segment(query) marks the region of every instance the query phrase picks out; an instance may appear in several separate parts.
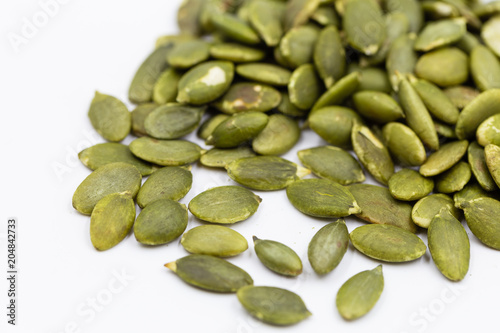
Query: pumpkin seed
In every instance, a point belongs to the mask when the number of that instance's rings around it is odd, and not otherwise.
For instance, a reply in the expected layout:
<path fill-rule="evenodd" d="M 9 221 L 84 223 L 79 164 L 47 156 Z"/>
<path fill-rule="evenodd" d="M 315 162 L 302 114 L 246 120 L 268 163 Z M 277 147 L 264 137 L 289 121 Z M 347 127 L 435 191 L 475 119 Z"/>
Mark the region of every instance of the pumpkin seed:
<path fill-rule="evenodd" d="M 157 139 L 177 139 L 190 133 L 196 129 L 201 119 L 206 108 L 204 107 L 192 107 L 174 104 L 172 105 L 165 105 L 157 108 L 150 113 L 146 118 L 144 123 L 144 127 L 148 135 Z"/>
<path fill-rule="evenodd" d="M 338 266 L 347 250 L 349 243 L 349 233 L 344 220 L 340 219 L 328 224 L 320 229 L 314 236 L 310 242 L 308 248 L 308 258 L 312 267 L 317 274 L 325 274 L 330 272 Z"/>
<path fill-rule="evenodd" d="M 192 67 L 207 60 L 210 55 L 209 51 L 210 47 L 208 43 L 202 40 L 192 40 L 194 41 L 189 41 L 175 45 L 173 49 L 169 53 L 167 57 L 168 63 L 173 67 L 183 69 L 191 68 Z"/>
<path fill-rule="evenodd" d="M 417 33 L 420 31 L 424 23 L 424 13 L 420 1 L 416 0 L 407 0 L 395 1 L 385 0 L 384 3 L 387 9 L 391 13 L 396 12 L 403 13 L 409 19 L 410 25 L 410 32 Z"/>
<path fill-rule="evenodd" d="M 482 18 L 486 18 L 490 16 L 495 15 L 500 12 L 500 3 L 497 1 L 490 1 L 492 2 L 485 3 L 481 3 L 475 4 L 477 5 L 473 7 L 473 11 L 478 17 Z"/>
<path fill-rule="evenodd" d="M 465 108 L 469 103 L 477 97 L 480 93 L 479 91 L 470 87 L 462 86 L 455 86 L 457 87 L 452 87 L 444 89 L 443 91 L 454 105 L 458 108 L 461 109 Z"/>
<path fill-rule="evenodd" d="M 382 132 L 385 143 L 392 156 L 402 164 L 412 166 L 418 166 L 423 164 L 427 158 L 425 149 L 421 141 L 412 129 L 400 123 L 392 122 L 385 125 Z"/>
<path fill-rule="evenodd" d="M 497 185 L 500 184 L 500 147 L 496 145 L 492 144 L 488 144 L 484 149 L 485 158 L 488 169 L 490 173 L 490 174 Z"/>
<path fill-rule="evenodd" d="M 491 175 L 488 169 L 485 156 L 484 150 L 477 142 L 473 142 L 469 145 L 468 152 L 468 161 L 471 167 L 471 171 L 482 188 L 487 191 L 494 191 L 498 188 Z"/>
<path fill-rule="evenodd" d="M 500 36 L 498 32 L 500 28 L 500 16 L 495 16 L 487 21 L 483 26 L 481 32 L 481 36 L 487 46 L 494 52 L 496 56 L 500 56 L 500 44 L 499 40 Z"/>
<path fill-rule="evenodd" d="M 247 111 L 254 111 L 265 112 L 275 108 L 281 103 L 281 96 L 280 92 L 270 86 L 259 84 L 242 82 L 232 85 L 226 93 L 218 100 L 213 105 L 222 112 L 230 114 Z"/>
<path fill-rule="evenodd" d="M 287 115 L 293 117 L 301 117 L 306 115 L 309 111 L 310 110 L 303 110 L 298 108 L 294 105 L 291 103 L 290 98 L 288 92 L 283 91 L 282 94 L 282 99 L 280 104 L 277 108 L 278 111 L 285 115 Z"/>
<path fill-rule="evenodd" d="M 465 218 L 470 229 L 475 236 L 484 244 L 496 250 L 500 250 L 500 223 L 498 218 L 500 211 L 500 202 L 494 199 L 486 197 L 482 197 L 463 203 Z"/>
<path fill-rule="evenodd" d="M 470 57 L 470 66 L 471 74 L 477 87 L 482 91 L 488 90 L 489 89 L 500 88 L 500 63 L 496 56 L 486 47 L 482 45 L 477 45 L 472 51 Z"/>
<path fill-rule="evenodd" d="M 448 124 L 456 124 L 459 116 L 459 112 L 457 108 L 442 91 L 442 90 L 429 81 L 413 79 L 411 83 L 413 87 L 417 92 L 430 114 L 436 118 Z"/>
<path fill-rule="evenodd" d="M 147 135 L 144 125 L 145 118 L 154 110 L 159 106 L 156 104 L 150 103 L 146 103 L 137 106 L 131 113 L 132 129 L 133 134 L 137 136 L 142 136 Z"/>
<path fill-rule="evenodd" d="M 409 34 L 405 35 L 402 35 L 394 40 L 388 52 L 386 60 L 386 67 L 393 90 L 397 92 L 399 89 L 401 78 L 408 74 L 413 73 L 417 62 L 417 55 L 414 49 L 414 44 L 416 36 L 413 34 Z M 393 1 L 388 1 L 392 3 Z"/>
<path fill-rule="evenodd" d="M 436 179 L 436 183 L 435 191 L 442 193 L 451 193 L 456 192 L 462 190 L 469 181 L 472 175 L 470 165 L 466 162 L 459 162 L 447 171 L 439 175 Z"/>
<path fill-rule="evenodd" d="M 415 72 L 418 77 L 436 84 L 442 87 L 447 87 L 461 84 L 468 80 L 469 73 L 468 56 L 464 52 L 457 48 L 453 47 L 445 47 L 423 54 L 418 60 L 415 66 Z"/>
<path fill-rule="evenodd" d="M 311 314 L 307 309 L 302 299 L 296 294 L 287 290 L 273 287 L 260 287 L 249 286 L 239 289 L 237 293 L 238 299 L 245 309 L 252 315 L 258 319 L 274 325 L 290 325 L 295 324 L 309 317 Z M 269 306 L 271 304 L 274 306 Z"/>
<path fill-rule="evenodd" d="M 287 152 L 294 147 L 300 137 L 300 130 L 298 122 L 284 115 L 278 114 L 269 115 L 269 120 L 266 126 L 254 139 L 252 143 L 252 147 L 255 152 L 261 155 L 281 155 Z"/>
<path fill-rule="evenodd" d="M 286 10 L 284 18 L 284 26 L 285 30 L 289 30 L 294 27 L 299 26 L 307 22 L 312 14 L 316 11 L 321 1 L 319 0 L 291 0 L 287 2 Z"/>
<path fill-rule="evenodd" d="M 438 1 L 423 1 L 422 4 L 422 8 L 426 16 L 430 17 L 434 20 L 438 20 L 448 18 L 455 18 L 460 16 L 460 13 L 457 8 L 450 4 L 444 2 Z"/>
<path fill-rule="evenodd" d="M 283 22 L 286 7 L 284 3 L 271 1 L 253 1 L 249 3 L 248 18 L 251 25 L 256 31 L 267 46 L 273 47 L 278 45 L 281 38 L 284 32 L 281 22 Z"/>
<path fill-rule="evenodd" d="M 481 43 L 477 37 L 473 34 L 467 31 L 462 37 L 455 45 L 457 47 L 469 55 L 476 46 L 481 44 Z"/>
<path fill-rule="evenodd" d="M 456 19 L 441 20 L 434 22 L 428 23 L 420 33 L 415 42 L 415 50 L 420 51 L 427 52 L 434 49 L 452 44 L 460 40 L 466 31 L 466 22 L 464 18 L 458 18 Z"/>
<path fill-rule="evenodd" d="M 203 225 L 194 228 L 185 233 L 182 238 L 181 241 L 182 246 L 189 252 L 195 254 L 203 254 L 221 257 L 228 257 L 237 255 L 248 249 L 248 244 L 245 238 L 239 233 L 227 227 L 215 225 Z"/>
<path fill-rule="evenodd" d="M 500 131 L 500 114 L 496 114 L 488 118 L 481 123 L 477 129 L 476 135 L 478 143 L 483 146 L 490 144 L 500 145 L 500 135 L 498 134 Z"/>
<path fill-rule="evenodd" d="M 270 240 L 261 240 L 254 236 L 253 235 L 254 249 L 260 261 L 269 269 L 279 274 L 287 276 L 299 276 L 302 272 L 302 262 L 298 255 L 289 247 L 281 243 Z"/>
<path fill-rule="evenodd" d="M 188 141 L 180 140 L 159 140 L 147 137 L 141 137 L 131 142 L 129 146 L 132 153 L 139 158 L 163 166 L 176 166 L 188 164 L 195 162 L 200 158 L 202 150 L 199 146 Z"/>
<path fill-rule="evenodd" d="M 462 190 L 454 194 L 453 198 L 455 203 L 455 207 L 462 209 L 471 201 L 475 199 L 483 197 L 487 197 L 492 198 L 496 200 L 500 199 L 497 192 L 487 192 L 477 183 L 470 183 L 465 186 Z"/>
<path fill-rule="evenodd" d="M 353 100 L 356 110 L 364 117 L 376 123 L 387 123 L 405 117 L 403 111 L 397 102 L 390 96 L 382 92 L 374 91 L 362 91 L 354 94 L 353 96 Z"/>
<path fill-rule="evenodd" d="M 184 0 L 181 4 L 177 12 L 177 22 L 181 33 L 184 33 L 196 36 L 200 35 L 202 33 L 202 29 L 199 18 L 205 0 Z"/>
<path fill-rule="evenodd" d="M 258 35 L 248 24 L 237 17 L 231 14 L 227 13 L 211 15 L 211 21 L 215 28 L 224 35 L 235 41 L 240 42 L 246 44 L 254 45 L 260 43 L 260 39 Z"/>
<path fill-rule="evenodd" d="M 121 101 L 114 97 L 100 93 L 96 91 L 95 95 L 90 106 L 88 113 L 92 125 L 103 138 L 109 141 L 120 142 L 130 133 L 132 121 L 131 120 L 131 115 L 126 106 Z"/>
<path fill-rule="evenodd" d="M 356 91 L 378 91 L 384 93 L 391 93 L 392 89 L 390 81 L 386 71 L 380 68 L 374 67 L 367 67 L 361 68 L 355 64 L 351 63 L 348 68 L 349 73 L 356 71 L 360 74 L 361 80 Z"/>
<path fill-rule="evenodd" d="M 292 73 L 291 71 L 285 68 L 275 65 L 271 64 L 259 63 L 249 63 L 236 66 L 236 72 L 241 76 L 245 78 L 250 80 L 267 84 L 274 86 L 285 86 L 289 83 Z"/>
<path fill-rule="evenodd" d="M 439 193 L 430 195 L 419 200 L 414 206 L 411 214 L 413 222 L 417 225 L 423 228 L 428 228 L 431 223 L 432 219 L 443 209 L 447 209 L 456 219 L 461 219 L 462 217 L 460 210 L 454 207 L 454 202 L 448 195 Z"/>
<path fill-rule="evenodd" d="M 346 69 L 345 50 L 342 44 L 339 32 L 336 27 L 331 25 L 324 28 L 320 33 L 314 49 L 313 60 L 319 75 L 324 82 L 327 88 L 331 87 L 335 82 L 343 77 Z"/>
<path fill-rule="evenodd" d="M 444 145 L 438 150 L 429 156 L 426 162 L 420 166 L 420 174 L 426 177 L 434 176 L 439 174 L 449 169 L 453 166 L 460 161 L 467 151 L 468 145 L 469 144 L 467 140 L 457 141 L 448 143 Z"/>
<path fill-rule="evenodd" d="M 384 287 L 384 281 L 381 264 L 374 269 L 361 272 L 348 279 L 341 287 L 338 292 L 336 298 L 336 305 L 339 312 L 344 319 L 349 320 L 354 320 L 365 315 L 367 313 L 374 307 L 380 297 Z"/>
<path fill-rule="evenodd" d="M 315 11 L 312 15 L 310 19 L 313 20 L 319 24 L 325 26 L 334 26 L 338 28 L 340 27 L 340 19 L 337 13 L 333 7 L 327 3 L 325 4 L 321 4 Z"/>
<path fill-rule="evenodd" d="M 388 183 L 389 191 L 394 198 L 404 201 L 411 201 L 418 200 L 428 195 L 434 189 L 434 182 L 432 179 L 421 176 L 418 172 L 411 169 L 401 169 L 401 170 L 392 175 Z"/>
<path fill-rule="evenodd" d="M 491 116 L 500 113 L 500 106 L 498 103 L 500 96 L 500 89 L 490 89 L 480 94 L 467 105 L 460 114 L 456 126 L 456 133 L 459 139 L 464 139 L 473 137 L 476 132 L 478 126 L 485 120 Z"/>
<path fill-rule="evenodd" d="M 374 259 L 390 262 L 405 262 L 415 260 L 424 255 L 426 251 L 426 246 L 422 240 L 411 232 L 405 230 L 391 225 L 383 224 L 372 224 L 359 227 L 353 230 L 350 235 L 351 241 L 355 248 L 362 253 Z"/>
<path fill-rule="evenodd" d="M 361 75 L 357 72 L 355 72 L 347 75 L 335 83 L 324 93 L 319 97 L 313 106 L 311 110 L 311 114 L 322 108 L 326 106 L 333 105 L 338 105 L 340 104 L 358 89 L 361 81 Z"/>
<path fill-rule="evenodd" d="M 178 92 L 177 86 L 179 81 L 181 77 L 181 74 L 173 68 L 170 68 L 161 73 L 153 88 L 152 96 L 153 100 L 156 104 L 162 104 L 171 103 L 175 102 Z"/>
<path fill-rule="evenodd" d="M 214 148 L 202 155 L 200 159 L 200 163 L 205 166 L 211 167 L 215 167 L 224 168 L 233 161 L 240 158 L 251 157 L 256 156 L 256 153 L 249 147 L 241 146 L 243 147 L 239 147 L 230 149 L 222 149 Z"/>
<path fill-rule="evenodd" d="M 261 50 L 234 43 L 218 43 L 220 44 L 215 44 L 210 47 L 210 53 L 211 57 L 221 60 L 225 60 L 237 63 L 253 62 L 262 60 L 265 56 L 265 52 Z"/>
<path fill-rule="evenodd" d="M 249 274 L 239 267 L 234 265 L 223 259 L 207 255 L 197 254 L 193 254 L 164 265 L 174 272 L 185 282 L 199 288 L 211 291 L 225 293 L 232 293 L 237 291 L 241 288 L 245 286 L 253 285 L 253 280 Z"/>
<path fill-rule="evenodd" d="M 457 138 L 454 127 L 450 125 L 442 123 L 436 120 L 434 120 L 434 126 L 439 137 L 440 136 L 449 139 L 457 139 Z"/>
<path fill-rule="evenodd" d="M 315 45 L 320 31 L 316 26 L 309 24 L 307 25 L 299 26 L 291 29 L 284 35 L 280 42 L 279 47 L 280 52 L 283 58 L 291 68 L 296 68 L 300 66 L 311 62 Z"/>
<path fill-rule="evenodd" d="M 130 197 L 134 198 L 139 190 L 141 183 L 142 177 L 138 169 L 134 166 L 130 164 L 121 162 L 117 162 L 104 165 L 93 172 L 78 186 L 73 196 L 72 203 L 74 208 L 81 213 L 87 215 L 91 214 L 96 204 L 103 198 L 109 194 L 117 193 L 129 195 Z"/>
<path fill-rule="evenodd" d="M 217 114 L 209 118 L 204 122 L 201 124 L 197 132 L 198 137 L 204 140 L 205 140 L 212 134 L 214 130 L 217 126 L 228 118 L 229 118 L 229 115 L 223 114 Z"/>
<path fill-rule="evenodd" d="M 311 108 L 321 94 L 322 90 L 322 85 L 312 64 L 304 64 L 297 68 L 293 73 L 288 84 L 288 90 L 291 103 L 300 109 L 307 110 Z"/>

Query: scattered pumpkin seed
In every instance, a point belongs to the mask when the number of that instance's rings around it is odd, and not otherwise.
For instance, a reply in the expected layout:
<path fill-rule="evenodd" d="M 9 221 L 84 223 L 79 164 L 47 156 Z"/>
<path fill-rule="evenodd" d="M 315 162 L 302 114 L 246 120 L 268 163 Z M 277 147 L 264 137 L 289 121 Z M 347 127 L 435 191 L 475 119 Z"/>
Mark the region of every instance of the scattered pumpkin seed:
<path fill-rule="evenodd" d="M 429 23 L 423 28 L 415 42 L 415 50 L 420 51 L 427 52 L 434 49 L 452 44 L 460 40 L 466 32 L 466 21 L 462 18 L 453 19 L 441 20 Z"/>
<path fill-rule="evenodd" d="M 160 106 L 154 110 L 145 118 L 144 127 L 148 135 L 157 139 L 177 139 L 190 133 L 197 128 L 206 108 L 204 107 L 192 107 L 175 104 Z"/>
<path fill-rule="evenodd" d="M 386 145 L 392 156 L 403 165 L 414 166 L 418 166 L 423 164 L 427 158 L 425 149 L 421 141 L 412 129 L 403 124 L 395 122 L 392 122 L 387 124 L 383 127 L 382 134 Z"/>
<path fill-rule="evenodd" d="M 466 162 L 461 161 L 447 171 L 437 176 L 435 184 L 436 184 L 435 189 L 437 192 L 444 193 L 453 193 L 462 190 L 469 181 L 472 175 L 470 165 Z"/>
<path fill-rule="evenodd" d="M 500 88 L 500 62 L 492 51 L 488 47 L 481 45 L 477 45 L 472 51 L 470 57 L 470 66 L 471 74 L 477 87 L 482 91 L 485 91 L 489 89 Z"/>
<path fill-rule="evenodd" d="M 352 98 L 356 109 L 362 116 L 376 123 L 387 123 L 405 117 L 404 112 L 396 101 L 392 97 L 385 93 L 376 91 L 367 91 L 365 90 L 354 94 Z"/>
<path fill-rule="evenodd" d="M 449 169 L 461 160 L 462 157 L 466 154 L 467 150 L 469 144 L 467 140 L 461 140 L 459 141 L 451 142 L 443 145 L 439 150 L 430 155 L 425 163 L 421 165 L 420 170 L 420 174 L 426 177 L 434 176 L 439 174 Z"/>
<path fill-rule="evenodd" d="M 393 90 L 397 92 L 399 89 L 400 83 L 400 79 L 405 75 L 413 73 L 418 59 L 414 48 L 414 44 L 416 36 L 413 34 L 405 34 L 407 35 L 402 35 L 394 40 L 388 52 L 386 60 L 386 67 Z M 414 0 L 403 0 L 406 1 L 416 1 Z M 392 3 L 396 1 L 388 1 Z"/>
<path fill-rule="evenodd" d="M 206 120 L 206 121 L 201 124 L 197 132 L 198 137 L 204 140 L 205 140 L 212 134 L 214 130 L 217 126 L 228 118 L 229 118 L 229 115 L 223 114 L 217 114 L 213 116 L 212 116 Z"/>
<path fill-rule="evenodd" d="M 265 52 L 261 50 L 238 44 L 234 43 L 220 43 L 210 46 L 210 55 L 216 59 L 230 61 L 236 63 L 240 63 L 253 62 L 262 60 L 265 56 Z"/>
<path fill-rule="evenodd" d="M 394 198 L 404 201 L 412 201 L 421 199 L 431 193 L 434 188 L 434 182 L 432 179 L 421 176 L 418 172 L 411 169 L 401 169 L 401 170 L 393 174 L 390 178 L 388 183 L 389 191 Z"/>
<path fill-rule="evenodd" d="M 488 20 L 483 26 L 481 32 L 481 36 L 487 46 L 494 52 L 496 56 L 500 56 L 500 42 L 499 40 L 500 36 L 499 32 L 500 28 L 500 16 L 495 16 Z"/>
<path fill-rule="evenodd" d="M 411 216 L 414 223 L 419 226 L 427 229 L 431 223 L 432 219 L 443 209 L 447 209 L 457 220 L 462 218 L 461 211 L 454 206 L 454 201 L 448 195 L 440 193 L 430 195 L 419 200 L 414 206 L 411 213 Z"/>
<path fill-rule="evenodd" d="M 245 238 L 239 233 L 227 227 L 215 225 L 203 225 L 191 229 L 183 235 L 181 242 L 182 246 L 189 252 L 195 254 L 203 254 L 221 257 L 229 257 L 237 255 L 248 249 L 248 244 Z"/>
<path fill-rule="evenodd" d="M 460 208 L 458 209 L 463 209 L 467 203 L 475 199 L 483 197 L 489 197 L 498 200 L 497 192 L 488 192 L 483 189 L 479 183 L 471 182 L 465 186 L 462 190 L 454 194 L 453 198 L 455 203 L 455 207 Z"/>
<path fill-rule="evenodd" d="M 88 113 L 92 125 L 103 138 L 109 141 L 120 142 L 130 133 L 132 123 L 131 119 L 131 115 L 126 106 L 121 101 L 114 97 L 100 93 L 96 91 L 95 95 L 90 106 Z"/>
<path fill-rule="evenodd" d="M 143 136 L 147 135 L 144 125 L 145 118 L 154 110 L 159 106 L 156 104 L 150 103 L 146 103 L 137 106 L 131 113 L 132 129 L 133 134 L 137 136 Z"/>
<path fill-rule="evenodd" d="M 284 33 L 282 25 L 283 19 L 285 14 L 286 6 L 283 2 L 273 1 L 251 1 L 248 10 L 248 17 L 250 24 L 256 31 L 267 46 L 273 47 L 278 45 L 283 34 Z"/>
<path fill-rule="evenodd" d="M 460 110 L 464 108 L 481 93 L 479 91 L 473 88 L 465 86 L 455 86 L 457 87 L 452 87 L 444 89 L 443 91 L 454 105 Z"/>
<path fill-rule="evenodd" d="M 182 76 L 178 71 L 172 68 L 170 68 L 161 73 L 153 88 L 152 98 L 155 103 L 160 105 L 162 104 L 171 103 L 175 102 L 178 92 L 177 86 Z"/>
<path fill-rule="evenodd" d="M 321 0 L 291 0 L 287 2 L 285 15 L 284 18 L 284 26 L 285 30 L 289 30 L 294 27 L 299 26 L 307 22 L 310 17 L 316 10 L 320 4 Z"/>
<path fill-rule="evenodd" d="M 483 146 L 490 144 L 500 145 L 500 114 L 495 114 L 482 122 L 477 129 L 476 135 L 478 143 Z"/>
<path fill-rule="evenodd" d="M 291 68 L 296 68 L 302 65 L 312 62 L 313 53 L 317 38 L 318 38 L 320 29 L 309 23 L 308 25 L 298 26 L 288 31 L 281 40 L 279 46 L 279 50 L 283 58 Z"/>
<path fill-rule="evenodd" d="M 281 103 L 281 96 L 280 92 L 268 85 L 243 82 L 232 85 L 229 89 L 221 98 L 214 103 L 214 106 L 222 112 L 230 114 L 247 111 L 254 111 L 265 112 L 275 108 Z"/>
<path fill-rule="evenodd" d="M 255 152 L 261 155 L 281 155 L 287 152 L 294 147 L 300 137 L 300 129 L 297 122 L 287 116 L 279 114 L 274 114 L 269 116 L 269 120 L 266 126 L 252 141 L 252 147 Z"/>
<path fill-rule="evenodd" d="M 493 179 L 498 186 L 500 183 L 500 147 L 496 145 L 492 144 L 488 144 L 484 149 L 485 158 L 488 169 Z"/>
<path fill-rule="evenodd" d="M 246 44 L 254 45 L 259 43 L 260 39 L 258 35 L 248 24 L 237 17 L 233 15 L 228 13 L 222 14 L 211 15 L 211 21 L 215 28 L 224 35 L 235 41 L 240 42 Z"/>
<path fill-rule="evenodd" d="M 500 201 L 486 197 L 481 197 L 462 204 L 464 211 L 465 218 L 470 229 L 475 236 L 484 244 L 496 250 L 500 250 L 500 223 L 498 219 L 500 212 Z"/>
<path fill-rule="evenodd" d="M 314 49 L 313 60 L 319 75 L 324 82 L 327 88 L 331 87 L 335 82 L 344 76 L 346 68 L 345 52 L 338 29 L 334 25 L 329 25 L 322 30 L 319 35 Z"/>
<path fill-rule="evenodd" d="M 343 218 L 322 227 L 313 237 L 310 242 L 308 248 L 308 259 L 314 271 L 318 274 L 322 275 L 330 272 L 337 267 L 347 251 L 349 243 L 349 233 Z"/>
<path fill-rule="evenodd" d="M 302 263 L 299 257 L 290 247 L 278 242 L 270 240 L 261 240 L 254 236 L 253 235 L 254 249 L 260 261 L 269 269 L 279 274 L 287 276 L 299 276 L 302 272 Z"/>
<path fill-rule="evenodd" d="M 132 153 L 139 158 L 163 166 L 176 166 L 188 164 L 195 162 L 200 158 L 202 150 L 199 146 L 188 141 L 180 140 L 159 140 L 147 137 L 141 137 L 131 142 L 129 146 Z"/>
<path fill-rule="evenodd" d="M 224 168 L 233 161 L 240 158 L 251 157 L 256 156 L 256 154 L 250 147 L 242 146 L 237 148 L 223 149 L 213 148 L 202 155 L 200 159 L 200 163 L 205 166 L 212 167 Z"/>
<path fill-rule="evenodd" d="M 398 1 L 384 0 L 384 3 L 387 9 L 390 13 L 397 12 L 405 14 L 409 20 L 410 24 L 410 31 L 414 33 L 418 33 L 421 29 L 424 23 L 424 13 L 420 1 L 416 0 L 404 0 Z"/>
<path fill-rule="evenodd" d="M 314 104 L 311 110 L 311 114 L 322 108 L 326 106 L 334 105 L 338 105 L 340 104 L 357 90 L 360 84 L 361 80 L 361 76 L 359 72 L 354 72 L 347 75 L 335 83 L 324 93 L 320 96 Z"/>
<path fill-rule="evenodd" d="M 469 72 L 469 60 L 467 54 L 455 47 L 445 47 L 423 54 L 418 60 L 415 66 L 415 72 L 418 77 L 436 84 L 442 87 L 448 87 L 461 84 L 468 80 Z"/>
<path fill-rule="evenodd" d="M 494 181 L 488 169 L 485 156 L 484 149 L 477 142 L 473 142 L 469 145 L 468 152 L 468 161 L 471 167 L 471 171 L 482 188 L 487 191 L 493 191 L 499 188 Z"/>
<path fill-rule="evenodd" d="M 462 111 L 459 116 L 456 126 L 456 133 L 459 139 L 466 139 L 474 136 L 479 125 L 485 120 L 491 116 L 500 113 L 500 105 L 498 101 L 500 98 L 500 89 L 491 89 L 483 92 L 471 101 Z"/>
<path fill-rule="evenodd" d="M 250 80 L 267 84 L 274 86 L 285 86 L 289 83 L 292 73 L 291 71 L 283 67 L 271 64 L 259 63 L 250 63 L 246 64 L 237 65 L 236 70 L 237 74 L 245 78 Z"/>

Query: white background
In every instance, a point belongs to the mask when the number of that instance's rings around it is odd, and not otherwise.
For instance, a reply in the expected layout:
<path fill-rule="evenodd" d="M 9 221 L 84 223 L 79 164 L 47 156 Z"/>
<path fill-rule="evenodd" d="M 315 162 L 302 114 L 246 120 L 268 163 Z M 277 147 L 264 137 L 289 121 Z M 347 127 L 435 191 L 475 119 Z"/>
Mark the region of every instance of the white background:
<path fill-rule="evenodd" d="M 335 296 L 342 283 L 360 271 L 373 268 L 379 264 L 350 248 L 340 265 L 331 273 L 323 277 L 315 275 L 307 260 L 307 243 L 326 221 L 308 217 L 295 210 L 288 202 L 284 191 L 257 193 L 264 199 L 256 215 L 232 228 L 245 235 L 250 245 L 249 250 L 229 261 L 250 272 L 256 284 L 287 288 L 301 295 L 313 316 L 296 326 L 281 328 L 263 324 L 248 316 L 233 294 L 218 294 L 202 291 L 185 284 L 162 265 L 187 254 L 177 241 L 154 248 L 142 246 L 131 235 L 112 250 L 100 253 L 93 248 L 89 238 L 89 217 L 81 215 L 70 206 L 73 192 L 90 171 L 77 161 L 77 152 L 90 145 L 103 141 L 94 132 L 87 117 L 87 111 L 95 89 L 127 101 L 127 88 L 136 69 L 153 48 L 155 40 L 161 34 L 176 33 L 175 13 L 180 1 L 164 0 L 121 1 L 73 0 L 59 6 L 58 11 L 16 51 L 9 41 L 9 32 L 19 34 L 26 20 L 30 21 L 43 9 L 38 1 L 4 1 L 0 3 L 0 30 L 1 165 L 0 217 L 1 221 L 0 258 L 0 332 L 52 332 L 302 332 L 306 331 L 327 332 L 498 332 L 500 288 L 500 253 L 480 244 L 467 228 L 471 241 L 471 266 L 465 280 L 459 283 L 451 283 L 438 272 L 428 253 L 421 259 L 405 264 L 384 264 L 385 289 L 378 303 L 368 315 L 354 322 L 343 321 L 335 307 Z M 251 244 L 251 235 L 283 242 L 296 250 L 304 262 L 304 273 L 297 278 L 281 277 L 268 270 L 258 261 Z M 18 327 L 6 325 L 6 220 L 13 216 L 19 220 L 19 236 Z M 233 184 L 223 170 L 208 170 L 195 165 L 193 169 L 194 183 L 192 190 L 181 202 L 185 204 L 198 193 L 212 186 Z M 313 133 L 306 130 L 296 149 L 284 156 L 297 163 L 296 150 L 325 144 Z M 349 230 L 363 224 L 351 218 L 346 220 Z M 191 215 L 187 229 L 200 225 Z M 98 298 L 98 310 L 92 310 L 88 303 Z M 115 278 L 120 273 L 128 276 L 124 283 Z M 420 311 L 428 311 L 429 317 L 421 316 Z M 202 144 L 191 134 L 188 138 Z M 63 169 L 56 173 L 55 166 Z M 425 232 L 420 235 L 426 241 Z"/>

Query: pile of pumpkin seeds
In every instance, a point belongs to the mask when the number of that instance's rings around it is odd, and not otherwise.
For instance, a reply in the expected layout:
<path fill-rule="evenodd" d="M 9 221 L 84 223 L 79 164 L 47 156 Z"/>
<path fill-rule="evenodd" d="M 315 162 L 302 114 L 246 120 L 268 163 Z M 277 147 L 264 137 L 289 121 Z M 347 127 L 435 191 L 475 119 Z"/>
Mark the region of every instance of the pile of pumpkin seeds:
<path fill-rule="evenodd" d="M 249 273 L 221 258 L 237 255 L 249 249 L 245 237 L 227 226 L 247 219 L 255 213 L 263 200 L 250 190 L 269 191 L 285 189 L 291 205 L 303 214 L 333 220 L 318 231 L 309 243 L 308 260 L 316 274 L 327 274 L 338 266 L 351 243 L 357 251 L 378 261 L 395 263 L 415 260 L 426 254 L 427 246 L 417 235 L 427 233 L 429 251 L 437 267 L 448 280 L 462 281 L 469 269 L 469 238 L 461 222 L 463 216 L 474 236 L 491 249 L 500 250 L 500 60 L 500 0 L 483 5 L 473 0 L 184 0 L 178 13 L 179 35 L 162 36 L 133 79 L 128 99 L 137 106 L 131 113 L 119 99 L 100 93 L 95 94 L 88 115 L 93 126 L 108 142 L 81 151 L 80 160 L 94 172 L 83 181 L 74 194 L 73 207 L 81 213 L 90 216 L 90 236 L 95 249 L 106 250 L 120 243 L 132 229 L 138 242 L 149 245 L 163 245 L 179 238 L 188 255 L 165 265 L 187 283 L 208 291 L 235 292 L 243 307 L 260 320 L 277 325 L 291 325 L 311 315 L 299 295 L 277 287 L 255 286 Z M 338 291 L 336 303 L 340 315 L 349 321 L 365 315 L 375 305 L 385 287 L 381 265 L 353 276 Z M 254 238 L 254 252 L 265 267 L 278 274 L 294 277 L 303 273 L 303 263 L 293 249 L 277 241 Z M 195 195 L 187 207 L 177 202 L 191 190 L 192 176 L 189 164 L 197 162 L 208 168 L 225 168 L 229 177 L 242 186 L 220 186 Z M 298 151 L 301 166 L 279 157 L 294 147 L 302 130 L 311 129 L 325 141 L 323 146 Z M 348 232 L 344 218 L 351 215 L 369 223 Z M 181 138 L 195 130 L 210 150 Z M 208 223 L 187 231 L 188 211 L 200 220 Z M 129 146 L 118 143 L 131 133 L 137 137 Z M 381 185 L 363 184 L 367 173 Z M 136 202 L 142 210 L 136 220 Z M 300 179 L 312 172 L 317 178 Z"/>

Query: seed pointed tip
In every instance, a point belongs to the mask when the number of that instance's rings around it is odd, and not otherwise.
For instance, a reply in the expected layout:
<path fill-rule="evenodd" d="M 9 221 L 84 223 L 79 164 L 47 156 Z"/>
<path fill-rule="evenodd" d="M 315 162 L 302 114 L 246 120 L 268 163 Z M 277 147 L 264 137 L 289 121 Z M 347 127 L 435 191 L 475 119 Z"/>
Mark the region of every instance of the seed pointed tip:
<path fill-rule="evenodd" d="M 164 265 L 166 267 L 174 272 L 176 272 L 177 268 L 176 261 L 175 261 L 168 263 Z"/>
<path fill-rule="evenodd" d="M 258 237 L 254 236 L 252 236 L 253 242 L 255 243 L 260 240 Z"/>

